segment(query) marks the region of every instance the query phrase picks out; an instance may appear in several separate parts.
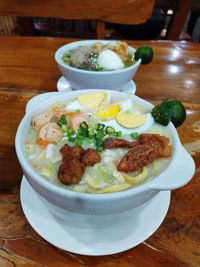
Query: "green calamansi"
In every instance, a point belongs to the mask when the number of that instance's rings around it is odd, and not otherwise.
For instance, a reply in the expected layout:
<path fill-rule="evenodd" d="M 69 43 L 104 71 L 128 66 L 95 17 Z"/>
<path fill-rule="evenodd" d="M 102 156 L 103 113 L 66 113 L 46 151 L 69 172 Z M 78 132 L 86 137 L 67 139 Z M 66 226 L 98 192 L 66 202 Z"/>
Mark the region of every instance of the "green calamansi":
<path fill-rule="evenodd" d="M 166 102 L 162 102 L 161 104 L 156 105 L 153 109 L 151 113 L 155 121 L 160 124 L 166 126 L 168 125 L 171 119 L 171 114 L 170 114 L 168 106 Z"/>
<path fill-rule="evenodd" d="M 180 101 L 173 99 L 169 99 L 171 100 L 167 100 L 159 104 L 154 107 L 151 113 L 153 117 L 156 122 L 165 126 L 171 121 L 174 125 L 176 127 L 180 126 L 185 120 L 186 116 L 186 111 L 183 105 Z"/>
<path fill-rule="evenodd" d="M 144 45 L 138 48 L 137 49 L 134 55 L 134 59 L 137 60 L 140 58 L 141 58 L 141 64 L 148 64 L 152 61 L 153 57 L 153 50 L 150 46 Z"/>
<path fill-rule="evenodd" d="M 181 125 L 185 120 L 186 118 L 186 111 L 183 105 L 180 101 L 174 100 L 169 100 L 168 103 L 171 110 L 171 120 L 175 127 L 177 127 Z"/>

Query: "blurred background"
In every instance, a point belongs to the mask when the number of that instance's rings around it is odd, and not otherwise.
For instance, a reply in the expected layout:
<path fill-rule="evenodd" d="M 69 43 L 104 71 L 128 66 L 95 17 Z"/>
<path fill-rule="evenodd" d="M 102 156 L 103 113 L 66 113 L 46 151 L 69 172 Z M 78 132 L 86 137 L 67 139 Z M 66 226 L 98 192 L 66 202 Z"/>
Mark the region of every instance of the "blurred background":
<path fill-rule="evenodd" d="M 126 25 L 106 23 L 106 39 L 118 39 L 141 40 L 150 40 L 169 39 L 186 40 L 196 42 L 200 42 L 200 0 L 185 1 L 183 0 L 156 0 L 154 8 L 150 19 L 146 23 L 137 25 Z M 95 38 L 96 30 L 96 20 L 67 20 L 61 19 L 32 17 L 32 18 L 8 16 L 0 16 L 0 35 L 31 35 L 42 36 L 73 37 L 89 39 Z M 179 19 L 181 20 L 182 29 L 175 36 L 172 32 L 179 23 Z M 176 24 L 173 23 L 177 12 L 178 14 L 179 18 L 176 18 Z"/>

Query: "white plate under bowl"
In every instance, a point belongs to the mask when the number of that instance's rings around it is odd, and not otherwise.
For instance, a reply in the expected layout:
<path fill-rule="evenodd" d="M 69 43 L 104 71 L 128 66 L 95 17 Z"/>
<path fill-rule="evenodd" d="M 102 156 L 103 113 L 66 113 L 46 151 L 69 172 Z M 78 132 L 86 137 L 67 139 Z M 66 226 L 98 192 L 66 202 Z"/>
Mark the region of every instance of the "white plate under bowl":
<path fill-rule="evenodd" d="M 118 223 L 105 227 L 99 228 L 89 227 L 83 228 L 69 225 L 64 221 L 54 215 L 47 209 L 45 204 L 29 184 L 24 176 L 23 176 L 20 193 L 22 208 L 27 219 L 35 231 L 48 242 L 63 250 L 83 255 L 89 255 L 93 256 L 108 255 L 121 252 L 127 250 L 136 246 L 152 235 L 160 225 L 166 216 L 170 202 L 170 191 L 162 191 L 158 194 L 146 205 L 138 208 L 132 211 L 132 214 L 127 221 L 123 219 L 123 223 Z"/>
<path fill-rule="evenodd" d="M 68 80 L 63 76 L 61 76 L 58 80 L 57 85 L 57 89 L 59 92 L 63 92 L 64 91 L 68 92 L 72 90 L 76 90 L 72 88 Z M 124 86 L 122 87 L 120 91 L 124 92 L 129 93 L 135 94 L 136 90 L 136 85 L 134 81 L 132 80 Z"/>

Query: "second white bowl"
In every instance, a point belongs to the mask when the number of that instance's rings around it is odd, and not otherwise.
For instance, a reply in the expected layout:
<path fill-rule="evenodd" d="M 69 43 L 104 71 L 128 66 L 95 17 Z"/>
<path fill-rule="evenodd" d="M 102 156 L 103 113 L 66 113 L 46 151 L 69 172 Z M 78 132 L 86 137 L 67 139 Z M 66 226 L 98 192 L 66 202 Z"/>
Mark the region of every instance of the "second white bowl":
<path fill-rule="evenodd" d="M 76 48 L 80 46 L 88 45 L 89 46 L 93 44 L 97 40 L 86 40 L 84 41 L 72 42 L 61 47 L 56 51 L 55 55 L 55 59 L 62 74 L 66 78 L 67 78 L 71 85 L 75 89 L 96 89 L 100 88 L 104 89 L 117 90 L 119 91 L 126 87 L 128 83 L 132 80 L 136 73 L 138 69 L 141 62 L 140 58 L 136 63 L 129 67 L 118 70 L 112 71 L 93 71 L 83 70 L 75 68 L 63 63 L 62 58 L 63 54 L 72 49 Z M 116 44 L 116 41 L 112 41 L 98 40 L 100 42 L 107 44 Z M 129 46 L 129 51 L 130 49 L 131 54 L 134 54 L 135 50 L 134 48 Z"/>

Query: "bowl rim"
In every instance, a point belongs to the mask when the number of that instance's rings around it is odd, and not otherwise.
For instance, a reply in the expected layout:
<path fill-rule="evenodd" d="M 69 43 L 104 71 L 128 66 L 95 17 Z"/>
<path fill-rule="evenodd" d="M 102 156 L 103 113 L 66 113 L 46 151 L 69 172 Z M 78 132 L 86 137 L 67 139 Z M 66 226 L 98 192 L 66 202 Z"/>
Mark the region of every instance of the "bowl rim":
<path fill-rule="evenodd" d="M 135 187 L 131 187 L 126 190 L 116 192 L 108 193 L 95 194 L 88 193 L 84 193 L 72 191 L 55 184 L 40 176 L 31 166 L 23 151 L 22 142 L 25 136 L 24 133 L 24 129 L 27 125 L 27 122 L 30 126 L 31 117 L 36 113 L 39 108 L 40 112 L 46 108 L 44 108 L 45 104 L 50 105 L 59 100 L 70 97 L 72 98 L 76 96 L 81 93 L 86 93 L 90 92 L 103 91 L 117 95 L 115 94 L 131 97 L 135 100 L 143 104 L 148 108 L 152 108 L 154 106 L 145 100 L 135 95 L 131 95 L 126 93 L 117 91 L 102 89 L 84 89 L 82 90 L 78 90 L 67 93 L 63 92 L 58 92 L 56 96 L 54 95 L 49 98 L 45 99 L 41 101 L 29 112 L 25 114 L 20 123 L 18 127 L 15 139 L 15 147 L 17 156 L 21 166 L 24 171 L 38 184 L 43 188 L 47 188 L 48 192 L 55 193 L 61 196 L 67 196 L 71 198 L 77 197 L 83 200 L 90 200 L 106 202 L 109 199 L 122 199 L 126 197 L 132 196 L 143 192 L 151 190 L 150 186 L 155 179 L 159 179 L 159 177 L 165 173 L 172 163 L 177 156 L 180 149 L 181 144 L 176 130 L 171 121 L 168 126 L 167 126 L 174 141 L 172 155 L 166 168 L 158 175 L 150 179 L 150 180 Z"/>
<path fill-rule="evenodd" d="M 141 59 L 138 59 L 135 63 L 128 67 L 117 70 L 102 71 L 98 71 L 84 70 L 73 67 L 70 66 L 64 63 L 63 62 L 61 58 L 61 54 L 63 55 L 66 48 L 70 49 L 70 46 L 77 46 L 83 44 L 93 44 L 91 43 L 96 42 L 113 43 L 119 41 L 117 40 L 83 40 L 79 41 L 76 41 L 66 44 L 63 45 L 57 49 L 54 55 L 55 60 L 57 63 L 57 64 L 66 69 L 79 73 L 91 75 L 91 74 L 94 75 L 94 74 L 98 76 L 104 75 L 119 74 L 119 73 L 122 74 L 125 72 L 129 71 L 138 67 L 141 63 Z M 133 53 L 137 50 L 133 47 L 128 45 L 130 51 L 133 51 Z"/>

